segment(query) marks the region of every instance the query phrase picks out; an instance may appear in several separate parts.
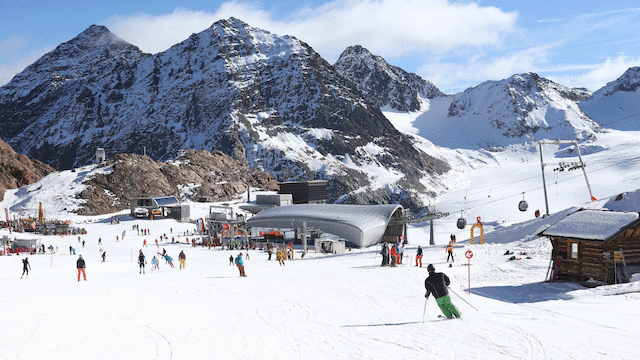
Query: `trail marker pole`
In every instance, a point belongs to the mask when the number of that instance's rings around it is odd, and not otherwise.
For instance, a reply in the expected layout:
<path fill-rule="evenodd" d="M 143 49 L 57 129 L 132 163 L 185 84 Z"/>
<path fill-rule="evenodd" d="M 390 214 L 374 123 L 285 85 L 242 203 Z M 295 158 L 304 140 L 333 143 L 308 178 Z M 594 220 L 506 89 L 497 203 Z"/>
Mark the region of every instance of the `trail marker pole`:
<path fill-rule="evenodd" d="M 468 280 L 469 282 L 468 291 L 470 295 L 470 260 L 473 256 L 473 252 L 471 250 L 467 250 L 465 253 L 465 256 L 468 260 Z"/>

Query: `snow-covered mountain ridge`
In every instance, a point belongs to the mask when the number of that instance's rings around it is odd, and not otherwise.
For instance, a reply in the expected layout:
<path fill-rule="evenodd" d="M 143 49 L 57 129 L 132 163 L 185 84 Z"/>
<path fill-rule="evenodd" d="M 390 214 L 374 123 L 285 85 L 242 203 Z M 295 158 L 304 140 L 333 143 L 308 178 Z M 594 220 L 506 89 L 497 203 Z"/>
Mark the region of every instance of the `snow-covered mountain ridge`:
<path fill-rule="evenodd" d="M 580 107 L 582 111 L 605 128 L 634 131 L 640 129 L 640 67 L 634 67 L 629 69 L 615 81 L 610 82 L 602 88 L 592 94 L 590 98 L 580 103 Z"/>
<path fill-rule="evenodd" d="M 599 131 L 599 125 L 582 112 L 577 103 L 588 98 L 591 94 L 587 89 L 569 88 L 540 77 L 534 73 L 517 74 L 502 81 L 488 81 L 449 97 L 431 99 L 428 109 L 415 117 L 413 125 L 417 130 L 417 134 L 432 141 L 437 145 L 452 148 L 479 149 L 497 149 L 516 144 L 530 143 L 544 138 L 551 139 L 574 139 L 585 140 L 594 137 Z"/>
<path fill-rule="evenodd" d="M 396 130 L 377 108 L 371 104 L 307 44 L 291 36 L 280 36 L 252 27 L 237 19 L 220 20 L 203 31 L 161 53 L 150 55 L 116 37 L 103 26 L 92 26 L 75 38 L 42 57 L 0 89 L 0 130 L 15 150 L 62 169 L 91 163 L 96 147 L 104 147 L 109 157 L 119 153 L 144 153 L 157 160 L 173 159 L 178 149 L 220 150 L 255 167 L 264 169 L 281 180 L 330 179 L 330 201 L 376 203 L 399 202 L 413 208 L 422 206 L 417 194 L 433 192 L 438 185 L 434 176 L 448 170 L 447 164 L 416 148 L 406 136 Z M 431 189 L 424 183 L 435 184 Z"/>

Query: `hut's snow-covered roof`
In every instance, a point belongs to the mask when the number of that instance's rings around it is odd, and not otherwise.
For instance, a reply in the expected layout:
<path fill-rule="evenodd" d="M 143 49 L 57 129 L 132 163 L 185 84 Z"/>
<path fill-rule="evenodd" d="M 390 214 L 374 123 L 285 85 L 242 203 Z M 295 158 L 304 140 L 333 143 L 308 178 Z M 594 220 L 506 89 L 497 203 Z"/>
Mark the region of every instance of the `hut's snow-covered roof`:
<path fill-rule="evenodd" d="M 351 205 L 329 204 L 299 204 L 272 208 L 262 211 L 247 221 L 249 226 L 253 227 L 302 229 L 305 222 L 307 228 L 315 228 L 325 232 L 339 236 L 356 245 L 362 247 L 374 245 L 382 239 L 390 219 L 397 209 L 402 209 L 402 205 Z"/>
<path fill-rule="evenodd" d="M 551 236 L 602 241 L 606 241 L 617 234 L 623 229 L 637 221 L 640 213 L 634 212 L 609 211 L 595 210 L 580 210 L 566 217 L 548 228 L 539 234 L 541 236 Z"/>

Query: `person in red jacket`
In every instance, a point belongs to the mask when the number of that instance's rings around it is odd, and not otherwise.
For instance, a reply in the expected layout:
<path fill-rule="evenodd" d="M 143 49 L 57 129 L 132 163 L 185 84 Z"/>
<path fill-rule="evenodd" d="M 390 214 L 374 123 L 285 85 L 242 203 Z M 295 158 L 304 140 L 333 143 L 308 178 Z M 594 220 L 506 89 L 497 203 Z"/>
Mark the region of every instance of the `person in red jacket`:
<path fill-rule="evenodd" d="M 421 247 L 419 246 L 418 246 L 416 258 L 416 267 L 417 267 L 419 262 L 420 265 L 419 266 L 422 267 L 422 263 L 423 251 Z"/>
<path fill-rule="evenodd" d="M 396 266 L 396 250 L 395 246 L 390 246 L 389 249 L 390 262 L 390 266 Z"/>

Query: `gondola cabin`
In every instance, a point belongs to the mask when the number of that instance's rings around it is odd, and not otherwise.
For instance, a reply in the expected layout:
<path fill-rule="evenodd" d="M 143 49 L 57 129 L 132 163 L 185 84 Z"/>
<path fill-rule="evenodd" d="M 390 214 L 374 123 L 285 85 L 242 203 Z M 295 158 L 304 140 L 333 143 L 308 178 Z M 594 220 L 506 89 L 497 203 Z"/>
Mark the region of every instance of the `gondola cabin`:
<path fill-rule="evenodd" d="M 551 263 L 548 274 L 548 280 L 565 280 L 581 282 L 588 282 L 592 284 L 611 284 L 625 282 L 634 273 L 640 273 L 640 217 L 638 212 L 630 212 L 582 209 L 571 214 L 537 235 L 550 238 L 552 245 Z"/>

